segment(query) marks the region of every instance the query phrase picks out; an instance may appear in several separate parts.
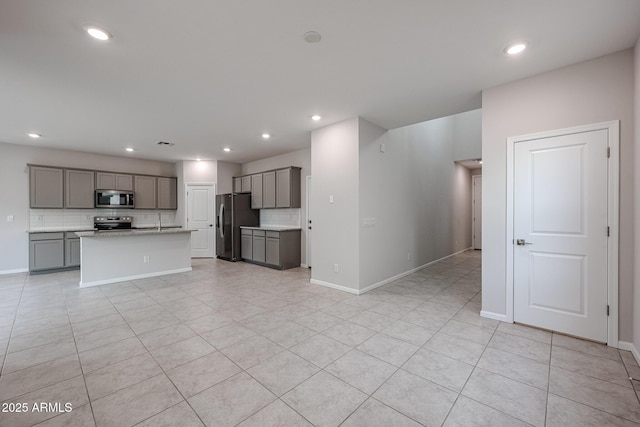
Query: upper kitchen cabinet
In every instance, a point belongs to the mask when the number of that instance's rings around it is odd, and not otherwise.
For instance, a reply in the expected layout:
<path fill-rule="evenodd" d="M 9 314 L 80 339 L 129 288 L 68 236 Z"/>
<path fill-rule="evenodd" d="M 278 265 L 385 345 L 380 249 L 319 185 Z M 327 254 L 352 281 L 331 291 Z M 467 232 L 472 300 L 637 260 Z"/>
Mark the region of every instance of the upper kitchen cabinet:
<path fill-rule="evenodd" d="M 233 191 L 234 193 L 238 193 L 242 192 L 242 177 L 234 177 L 233 180 Z"/>
<path fill-rule="evenodd" d="M 157 209 L 177 209 L 177 179 L 175 178 L 157 177 Z"/>
<path fill-rule="evenodd" d="M 256 174 L 251 176 L 251 209 L 259 209 L 263 208 L 263 174 Z"/>
<path fill-rule="evenodd" d="M 65 208 L 94 208 L 95 204 L 94 200 L 95 184 L 94 178 L 95 176 L 94 171 L 65 169 Z"/>
<path fill-rule="evenodd" d="M 134 191 L 133 180 L 133 176 L 128 174 L 121 174 L 105 172 L 96 172 L 96 189 L 111 190 Z"/>
<path fill-rule="evenodd" d="M 241 178 L 241 192 L 251 192 L 251 176 L 244 176 L 242 177 Z"/>
<path fill-rule="evenodd" d="M 136 209 L 157 209 L 157 178 L 152 176 L 142 176 L 136 175 L 134 178 L 134 201 Z"/>
<path fill-rule="evenodd" d="M 36 166 L 30 166 L 30 208 L 63 208 L 64 204 L 64 170 L 60 168 L 56 168 Z"/>
<path fill-rule="evenodd" d="M 263 208 L 276 208 L 276 173 L 277 172 L 273 171 L 263 173 Z"/>
<path fill-rule="evenodd" d="M 291 167 L 284 169 L 276 170 L 276 208 L 301 208 L 301 189 L 300 184 L 301 168 L 297 167 Z"/>

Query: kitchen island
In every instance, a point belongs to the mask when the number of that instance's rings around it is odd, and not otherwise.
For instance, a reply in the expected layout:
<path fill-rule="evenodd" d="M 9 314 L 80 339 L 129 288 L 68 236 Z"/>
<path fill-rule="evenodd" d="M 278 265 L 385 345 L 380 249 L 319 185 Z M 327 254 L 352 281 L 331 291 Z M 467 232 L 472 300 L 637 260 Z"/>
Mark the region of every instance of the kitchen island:
<path fill-rule="evenodd" d="M 157 229 L 151 229 L 116 231 L 89 231 L 76 233 L 80 238 L 80 260 L 81 274 L 80 287 L 87 287 L 138 279 L 191 271 L 191 230 L 177 228 Z"/>

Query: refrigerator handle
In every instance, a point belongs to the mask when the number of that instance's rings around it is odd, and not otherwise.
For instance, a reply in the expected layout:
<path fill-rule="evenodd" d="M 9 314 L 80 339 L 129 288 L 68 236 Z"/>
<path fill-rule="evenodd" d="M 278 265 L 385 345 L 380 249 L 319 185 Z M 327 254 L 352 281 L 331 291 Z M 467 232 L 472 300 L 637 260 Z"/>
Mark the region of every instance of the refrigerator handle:
<path fill-rule="evenodd" d="M 224 204 L 221 204 L 220 207 L 218 219 L 218 225 L 220 236 L 220 237 L 224 238 Z"/>

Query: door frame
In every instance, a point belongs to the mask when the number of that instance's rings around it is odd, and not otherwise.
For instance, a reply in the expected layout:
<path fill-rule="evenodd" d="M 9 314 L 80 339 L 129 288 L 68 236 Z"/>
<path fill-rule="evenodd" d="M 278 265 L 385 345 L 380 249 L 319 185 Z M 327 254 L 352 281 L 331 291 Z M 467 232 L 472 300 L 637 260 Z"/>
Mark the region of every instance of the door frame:
<path fill-rule="evenodd" d="M 471 226 L 472 238 L 472 249 L 475 250 L 477 249 L 476 244 L 476 232 L 478 229 L 482 230 L 482 223 L 478 226 L 476 219 L 476 203 L 477 203 L 475 190 L 479 180 L 480 182 L 479 186 L 482 186 L 482 175 L 474 175 L 470 178 L 472 178 L 472 222 Z M 480 198 L 480 202 L 482 205 L 482 198 Z"/>
<path fill-rule="evenodd" d="M 514 323 L 514 229 L 514 156 L 516 143 L 537 139 L 561 136 L 600 130 L 608 130 L 608 146 L 610 150 L 610 155 L 608 165 L 608 189 L 607 214 L 610 231 L 608 242 L 608 254 L 607 258 L 608 272 L 607 294 L 609 308 L 607 345 L 618 348 L 619 310 L 618 296 L 619 292 L 618 268 L 619 217 L 619 120 L 605 122 L 549 131 L 512 137 L 508 137 L 506 143 L 507 159 L 507 172 L 506 235 L 505 247 L 506 259 L 506 321 Z"/>
<path fill-rule="evenodd" d="M 310 194 L 311 195 L 312 176 L 308 175 L 305 179 L 306 203 L 305 201 L 306 206 L 304 230 L 306 243 L 306 264 L 303 266 L 307 268 L 312 268 L 311 257 L 312 252 L 311 250 L 312 240 L 311 236 L 313 231 L 309 231 L 310 227 L 309 222 L 312 218 Z"/>
<path fill-rule="evenodd" d="M 214 222 L 215 224 L 216 212 L 216 205 L 215 207 L 217 192 L 217 186 L 215 182 L 188 182 L 184 184 L 184 220 L 185 228 L 189 228 L 188 219 L 189 210 L 188 195 L 188 190 L 190 186 L 213 187 L 213 206 L 212 208 L 214 217 Z M 213 249 L 213 254 L 212 258 L 216 259 L 216 245 L 215 232 L 214 237 L 212 245 Z"/>

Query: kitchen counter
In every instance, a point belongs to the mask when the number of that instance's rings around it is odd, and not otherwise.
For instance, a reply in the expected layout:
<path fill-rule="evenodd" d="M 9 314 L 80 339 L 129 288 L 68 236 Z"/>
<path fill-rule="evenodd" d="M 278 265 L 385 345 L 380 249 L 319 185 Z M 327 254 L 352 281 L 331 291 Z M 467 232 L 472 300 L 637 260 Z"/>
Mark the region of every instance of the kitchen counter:
<path fill-rule="evenodd" d="M 191 271 L 191 230 L 179 228 L 168 228 L 159 230 L 154 228 L 113 231 L 88 231 L 75 233 L 80 239 L 80 287 L 94 286 Z"/>
<path fill-rule="evenodd" d="M 35 233 L 58 232 L 68 232 L 66 231 L 75 232 L 91 231 L 96 229 L 90 226 L 83 227 L 75 226 L 60 226 L 58 227 L 33 227 L 25 231 L 30 234 Z"/>
<path fill-rule="evenodd" d="M 184 229 L 177 227 L 164 227 L 159 230 L 155 227 L 153 228 L 148 228 L 125 230 L 101 231 L 81 231 L 74 233 L 80 237 L 107 238 L 147 235 L 167 234 L 186 233 L 190 233 L 195 230 Z"/>
<path fill-rule="evenodd" d="M 301 230 L 301 228 L 299 227 L 285 226 L 262 226 L 256 227 L 244 226 L 240 226 L 241 229 L 261 230 L 270 231 L 279 231 L 277 232 L 292 231 Z"/>

